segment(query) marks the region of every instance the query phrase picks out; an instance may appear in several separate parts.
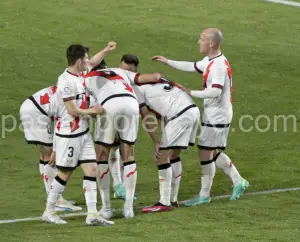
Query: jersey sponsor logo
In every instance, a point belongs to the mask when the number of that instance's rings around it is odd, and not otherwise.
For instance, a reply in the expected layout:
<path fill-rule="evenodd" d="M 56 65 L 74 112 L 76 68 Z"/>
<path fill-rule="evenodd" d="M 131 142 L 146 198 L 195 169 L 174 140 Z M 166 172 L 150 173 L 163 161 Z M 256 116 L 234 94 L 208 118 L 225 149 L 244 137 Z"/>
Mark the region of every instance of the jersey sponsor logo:
<path fill-rule="evenodd" d="M 71 94 L 71 91 L 69 87 L 64 87 L 63 91 L 64 91 L 65 94 Z"/>
<path fill-rule="evenodd" d="M 50 98 L 48 93 L 45 94 L 41 96 L 40 97 L 40 104 L 43 105 L 51 103 L 50 102 Z"/>

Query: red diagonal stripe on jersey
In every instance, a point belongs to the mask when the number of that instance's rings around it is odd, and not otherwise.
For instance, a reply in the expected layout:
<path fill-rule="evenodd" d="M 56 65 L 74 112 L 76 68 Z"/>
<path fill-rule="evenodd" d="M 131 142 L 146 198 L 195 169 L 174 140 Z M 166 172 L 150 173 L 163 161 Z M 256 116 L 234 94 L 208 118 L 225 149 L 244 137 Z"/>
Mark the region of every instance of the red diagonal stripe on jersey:
<path fill-rule="evenodd" d="M 227 65 L 227 73 L 230 80 L 230 101 L 232 104 L 232 95 L 231 97 L 232 93 L 232 71 L 229 63 L 226 59 L 225 62 L 226 67 Z"/>
<path fill-rule="evenodd" d="M 107 170 L 101 174 L 100 179 L 103 179 L 105 175 L 107 175 L 109 172 L 109 168 L 107 168 Z"/>
<path fill-rule="evenodd" d="M 181 172 L 180 174 L 175 177 L 175 179 L 176 179 L 182 176 Z"/>
<path fill-rule="evenodd" d="M 203 85 L 204 89 L 207 87 L 206 84 L 209 74 L 210 70 L 210 68 L 214 62 L 213 60 L 207 67 L 204 73 L 203 80 Z"/>
<path fill-rule="evenodd" d="M 57 130 L 60 131 L 61 124 L 60 120 L 57 124 Z"/>
<path fill-rule="evenodd" d="M 230 161 L 229 167 L 232 167 L 233 163 Z"/>
<path fill-rule="evenodd" d="M 48 93 L 47 93 L 42 96 L 40 96 L 40 104 L 42 105 L 49 104 L 50 103 L 49 98 L 50 100 Z"/>
<path fill-rule="evenodd" d="M 126 177 L 130 177 L 130 176 L 135 174 L 137 170 L 136 168 L 131 172 L 129 172 L 126 176 Z"/>
<path fill-rule="evenodd" d="M 71 122 L 70 123 L 71 132 L 72 132 L 76 131 L 79 127 L 79 121 L 80 121 L 78 117 L 76 118 L 75 119 L 75 120 Z"/>
<path fill-rule="evenodd" d="M 131 93 L 133 93 L 133 89 L 128 83 L 124 82 L 123 81 L 123 85 L 127 88 L 124 89 L 128 91 Z"/>
<path fill-rule="evenodd" d="M 57 87 L 56 86 L 52 86 L 51 89 L 53 94 L 55 94 L 57 90 Z"/>

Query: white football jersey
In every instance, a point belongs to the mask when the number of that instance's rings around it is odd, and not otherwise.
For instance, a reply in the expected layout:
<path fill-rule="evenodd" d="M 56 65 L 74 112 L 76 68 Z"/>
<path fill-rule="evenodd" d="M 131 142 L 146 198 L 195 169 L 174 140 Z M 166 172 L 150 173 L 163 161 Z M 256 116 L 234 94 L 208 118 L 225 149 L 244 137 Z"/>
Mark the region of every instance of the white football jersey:
<path fill-rule="evenodd" d="M 139 75 L 136 73 L 128 71 L 118 68 L 110 68 L 101 70 L 93 71 L 89 73 L 85 76 L 85 80 L 88 90 L 93 93 L 93 95 L 97 97 L 97 102 L 102 105 L 108 100 L 114 97 L 126 96 L 130 96 L 136 98 L 136 96 L 132 87 L 132 84 L 134 84 L 135 78 Z"/>
<path fill-rule="evenodd" d="M 88 131 L 88 119 L 83 117 L 74 117 L 68 114 L 67 109 L 63 102 L 69 101 L 75 99 L 75 105 L 79 108 L 84 109 L 88 109 L 88 92 L 87 94 L 84 78 L 75 74 L 71 73 L 67 69 L 59 76 L 57 84 L 57 100 L 58 104 L 57 111 L 59 119 L 58 120 L 55 131 L 57 134 L 69 136 L 79 135 Z"/>
<path fill-rule="evenodd" d="M 52 118 L 56 116 L 57 104 L 57 99 L 56 94 L 57 88 L 56 86 L 53 86 L 42 89 L 34 94 L 29 98 L 42 113 Z"/>
<path fill-rule="evenodd" d="M 203 88 L 219 88 L 223 91 L 219 97 L 210 99 L 204 99 L 204 105 L 203 122 L 213 124 L 227 124 L 231 123 L 232 117 L 232 100 L 231 96 L 232 90 L 232 73 L 229 62 L 224 55 L 220 54 L 215 57 L 210 59 L 206 57 L 202 60 L 194 63 L 195 69 L 199 72 L 203 74 Z"/>
<path fill-rule="evenodd" d="M 162 78 L 160 83 L 145 84 L 138 86 L 133 86 L 141 108 L 145 104 L 151 110 L 168 120 L 173 118 L 177 116 L 183 110 L 191 105 L 195 105 L 191 97 L 183 91 L 174 85 L 166 79 Z"/>

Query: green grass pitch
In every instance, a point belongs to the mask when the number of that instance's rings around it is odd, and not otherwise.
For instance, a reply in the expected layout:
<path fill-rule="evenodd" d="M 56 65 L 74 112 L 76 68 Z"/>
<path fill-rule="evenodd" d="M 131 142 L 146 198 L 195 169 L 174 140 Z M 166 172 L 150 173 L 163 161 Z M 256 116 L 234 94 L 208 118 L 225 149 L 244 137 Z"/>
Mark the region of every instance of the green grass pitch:
<path fill-rule="evenodd" d="M 249 192 L 281 188 L 298 187 L 300 182 L 300 150 L 299 121 L 300 115 L 299 96 L 300 8 L 265 2 L 261 0 L 226 0 L 188 0 L 168 1 L 140 0 L 118 1 L 64 0 L 41 1 L 1 0 L 0 5 L 0 114 L 18 116 L 20 104 L 29 96 L 38 90 L 56 83 L 57 78 L 66 66 L 65 49 L 70 43 L 82 43 L 91 47 L 91 53 L 95 53 L 111 39 L 118 43 L 117 49 L 106 58 L 109 65 L 116 67 L 122 54 L 129 53 L 138 55 L 141 61 L 140 72 L 161 71 L 165 76 L 193 89 L 199 89 L 202 82 L 201 76 L 195 73 L 184 73 L 151 61 L 151 56 L 161 54 L 173 59 L 194 61 L 202 58 L 198 51 L 197 42 L 200 31 L 207 27 L 218 27 L 223 31 L 224 39 L 222 50 L 230 61 L 233 73 L 233 97 L 234 117 L 227 152 L 241 173 L 250 183 Z M 142 214 L 138 208 L 135 219 L 125 221 L 119 213 L 114 226 L 107 228 L 90 228 L 85 226 L 83 217 L 69 218 L 67 226 L 54 226 L 37 221 L 0 225 L 1 241 L 300 241 L 299 221 L 300 191 L 268 195 L 245 197 L 238 201 L 218 200 L 207 206 L 188 208 L 180 208 L 168 213 L 154 214 Z M 0 139 L 0 220 L 40 216 L 45 207 L 45 197 L 38 169 L 38 156 L 35 148 L 26 144 L 22 133 L 17 130 Z M 135 206 L 139 208 L 157 201 L 158 197 L 157 169 L 152 158 L 152 142 L 142 128 L 136 146 L 136 157 L 138 169 L 137 199 Z M 199 191 L 200 166 L 197 157 L 197 148 L 182 153 L 183 169 L 182 184 L 179 197 L 181 201 L 190 197 Z M 65 197 L 85 204 L 82 189 L 82 172 L 78 169 L 66 188 Z M 213 186 L 213 195 L 231 194 L 231 183 L 225 175 L 218 171 Z M 270 128 L 264 133 L 255 128 L 249 132 L 243 132 L 239 125 L 242 115 L 251 115 L 252 119 L 246 118 L 243 123 L 245 128 L 255 127 L 255 121 L 260 129 Z M 276 133 L 274 127 L 276 115 L 295 115 L 287 121 L 287 130 L 284 129 L 282 120 L 278 121 Z M 123 202 L 113 200 L 114 207 L 121 208 Z M 202 109 L 202 100 L 196 100 L 198 106 Z M 1 117 L 1 135 L 5 125 Z M 14 124 L 10 121 L 6 121 L 6 128 Z M 265 115 L 271 119 L 269 124 L 265 117 L 259 115 Z"/>

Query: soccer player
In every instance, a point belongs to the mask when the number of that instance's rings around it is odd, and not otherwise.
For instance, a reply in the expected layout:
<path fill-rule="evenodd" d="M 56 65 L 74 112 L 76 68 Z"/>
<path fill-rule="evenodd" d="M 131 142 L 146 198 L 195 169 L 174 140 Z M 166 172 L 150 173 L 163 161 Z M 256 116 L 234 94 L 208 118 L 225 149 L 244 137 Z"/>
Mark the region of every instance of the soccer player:
<path fill-rule="evenodd" d="M 158 118 L 163 120 L 164 124 L 162 129 L 162 138 L 159 146 L 159 150 L 156 161 L 157 163 L 159 180 L 160 200 L 154 205 L 143 208 L 142 211 L 146 213 L 169 211 L 174 207 L 178 207 L 178 195 L 182 172 L 182 167 L 180 155 L 181 151 L 186 149 L 190 146 L 194 145 L 197 130 L 200 117 L 200 113 L 192 98 L 182 91 L 180 86 L 173 82 L 171 82 L 164 78 L 160 78 L 158 81 L 151 84 L 141 84 L 137 82 L 134 89 L 139 101 L 141 117 L 145 120 L 149 114 L 148 109 L 155 113 Z M 147 126 L 147 130 L 155 144 L 159 143 L 154 132 Z M 144 124 L 148 125 L 146 119 Z"/>
<path fill-rule="evenodd" d="M 86 219 L 86 224 L 91 225 L 110 225 L 114 223 L 105 219 L 99 215 L 96 207 L 97 199 L 97 183 L 96 185 L 97 169 L 96 156 L 93 141 L 89 132 L 88 121 L 88 116 L 102 114 L 106 111 L 98 104 L 92 108 L 88 108 L 88 93 L 86 90 L 85 81 L 81 73 L 99 64 L 106 54 L 108 52 L 116 48 L 115 42 L 110 42 L 107 47 L 88 60 L 88 48 L 81 45 L 70 45 L 67 49 L 66 55 L 68 63 L 68 68 L 59 76 L 57 84 L 57 99 L 58 103 L 57 114 L 59 118 L 55 130 L 55 155 L 56 165 L 59 171 L 53 182 L 48 196 L 46 208 L 41 219 L 48 222 L 58 224 L 66 224 L 66 221 L 62 220 L 54 211 L 55 204 L 59 197 L 63 192 L 67 182 L 76 167 L 80 165 L 84 173 L 83 186 L 88 213 Z"/>
<path fill-rule="evenodd" d="M 47 195 L 49 194 L 50 186 L 54 178 L 57 174 L 57 169 L 53 164 L 49 164 L 50 156 L 52 152 L 53 140 L 52 119 L 54 119 L 56 115 L 57 102 L 56 99 L 56 94 L 57 86 L 50 86 L 52 87 L 45 88 L 37 92 L 31 96 L 23 102 L 20 108 L 20 118 L 22 122 L 24 129 L 25 138 L 28 144 L 33 144 L 37 146 L 39 150 L 40 154 L 39 170 L 44 183 L 45 189 Z M 77 211 L 83 210 L 82 208 L 77 206 L 73 206 L 75 202 L 66 200 L 61 196 L 56 204 L 56 210 Z"/>
<path fill-rule="evenodd" d="M 248 181 L 241 177 L 238 171 L 230 159 L 225 153 L 217 150 L 225 150 L 233 113 L 232 108 L 232 100 L 231 96 L 232 88 L 232 72 L 228 61 L 221 51 L 220 47 L 223 36 L 220 30 L 215 28 L 208 28 L 201 33 L 198 43 L 201 53 L 207 56 L 202 60 L 194 63 L 189 62 L 169 60 L 162 56 L 155 56 L 151 58 L 179 70 L 191 72 L 198 72 L 203 75 L 203 86 L 204 90 L 197 90 L 187 91 L 191 96 L 204 99 L 204 112 L 202 120 L 202 127 L 198 144 L 202 170 L 201 183 L 201 191 L 194 198 L 185 202 L 185 206 L 190 206 L 209 203 L 210 199 L 210 192 L 213 181 L 216 166 L 224 171 L 231 179 L 234 186 L 232 195 L 229 200 L 235 200 L 242 195 L 249 185 Z"/>
<path fill-rule="evenodd" d="M 136 81 L 147 82 L 153 82 L 160 78 L 161 74 L 157 73 L 139 75 L 139 74 L 123 70 L 119 68 L 108 68 L 108 69 L 90 72 L 85 77 L 88 89 L 92 91 L 97 98 L 97 102 L 104 108 L 106 112 L 105 119 L 101 119 L 99 123 L 100 125 L 99 129 L 95 131 L 97 157 L 97 161 L 99 169 L 99 184 L 102 202 L 102 208 L 99 213 L 104 215 L 102 216 L 109 217 L 113 216 L 113 212 L 111 208 L 109 189 L 109 175 L 108 158 L 111 147 L 117 146 L 116 139 L 120 140 L 121 155 L 124 167 L 124 184 L 126 192 L 126 198 L 123 211 L 124 218 L 134 218 L 133 203 L 137 176 L 136 161 L 128 159 L 137 137 L 138 127 L 139 108 L 134 91 L 131 85 Z"/>
<path fill-rule="evenodd" d="M 126 198 L 126 193 L 125 188 L 123 184 L 123 162 L 121 161 L 119 147 L 112 147 L 110 151 L 108 161 L 108 165 L 109 173 L 106 173 L 106 178 L 108 182 L 109 180 L 109 174 L 111 174 L 113 181 L 114 197 L 120 199 L 125 200 Z M 108 68 L 107 64 L 106 64 L 105 60 L 102 60 L 100 64 L 94 67 L 91 71 L 94 71 Z M 108 210 L 106 211 L 102 209 L 101 208 L 100 213 L 103 217 L 108 218 L 112 217 L 112 210 Z M 95 123 L 95 128 L 96 132 L 95 133 L 96 140 L 95 142 L 97 148 L 97 144 L 102 144 L 97 141 L 97 136 L 98 130 L 100 126 L 100 120 L 99 120 Z M 97 104 L 97 99 L 91 91 L 90 102 L 90 106 L 93 106 Z M 98 187 L 101 193 L 101 191 L 100 186 L 98 186 Z"/>

